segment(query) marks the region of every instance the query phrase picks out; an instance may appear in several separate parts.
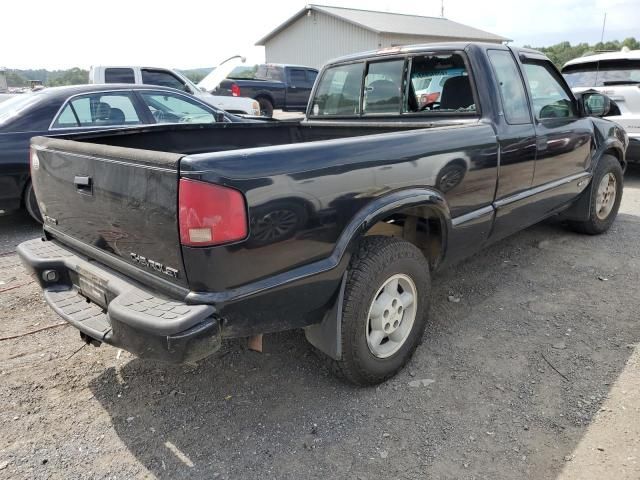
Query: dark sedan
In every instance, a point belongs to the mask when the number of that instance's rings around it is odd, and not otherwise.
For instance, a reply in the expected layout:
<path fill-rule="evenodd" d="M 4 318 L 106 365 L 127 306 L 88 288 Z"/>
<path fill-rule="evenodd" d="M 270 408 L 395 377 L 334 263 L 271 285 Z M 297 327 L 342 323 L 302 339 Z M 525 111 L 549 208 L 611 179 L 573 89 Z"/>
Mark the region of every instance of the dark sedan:
<path fill-rule="evenodd" d="M 233 122 L 245 120 L 217 109 L 191 96 L 174 89 L 162 87 L 109 84 L 111 85 L 86 85 L 50 88 L 29 94 L 16 96 L 0 104 L 0 210 L 9 211 L 24 207 L 36 220 L 41 221 L 38 205 L 31 184 L 29 170 L 29 143 L 31 136 L 54 135 L 86 130 L 99 130 L 149 124 Z"/>

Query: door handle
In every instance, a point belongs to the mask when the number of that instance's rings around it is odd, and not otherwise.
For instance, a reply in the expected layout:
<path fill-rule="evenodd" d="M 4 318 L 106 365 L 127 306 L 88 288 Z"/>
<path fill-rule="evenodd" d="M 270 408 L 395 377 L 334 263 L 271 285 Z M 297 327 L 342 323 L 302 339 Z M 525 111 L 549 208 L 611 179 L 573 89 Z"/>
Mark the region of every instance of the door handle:
<path fill-rule="evenodd" d="M 88 176 L 74 176 L 74 184 L 78 192 L 81 193 L 92 194 L 92 178 Z"/>

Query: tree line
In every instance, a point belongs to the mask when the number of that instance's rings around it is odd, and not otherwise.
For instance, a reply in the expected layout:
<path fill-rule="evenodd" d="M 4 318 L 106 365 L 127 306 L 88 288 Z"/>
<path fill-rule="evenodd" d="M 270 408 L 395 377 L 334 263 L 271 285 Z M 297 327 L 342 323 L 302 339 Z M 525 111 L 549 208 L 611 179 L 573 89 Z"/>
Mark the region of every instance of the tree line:
<path fill-rule="evenodd" d="M 544 52 L 558 68 L 571 59 L 602 51 L 618 51 L 624 47 L 634 50 L 640 49 L 640 42 L 633 37 L 618 41 L 599 42 L 595 44 L 581 43 L 574 45 L 567 41 L 546 47 L 534 47 L 526 46 Z M 40 81 L 47 86 L 56 86 L 80 84 L 88 83 L 88 70 L 76 68 L 65 70 L 57 70 L 51 71 L 43 69 L 31 70 L 24 70 L 10 69 L 6 71 L 8 87 L 28 87 L 32 80 Z M 212 68 L 198 68 L 180 71 L 195 83 L 199 82 Z M 239 72 L 236 76 L 251 78 L 252 73 L 251 68 L 247 67 L 246 71 Z"/>

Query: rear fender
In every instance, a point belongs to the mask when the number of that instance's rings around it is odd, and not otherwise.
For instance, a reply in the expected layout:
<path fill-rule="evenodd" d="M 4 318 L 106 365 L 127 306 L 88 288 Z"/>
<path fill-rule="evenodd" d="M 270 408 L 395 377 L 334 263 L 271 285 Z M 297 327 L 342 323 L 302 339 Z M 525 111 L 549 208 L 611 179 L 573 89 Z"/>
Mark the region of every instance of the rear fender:
<path fill-rule="evenodd" d="M 369 229 L 378 222 L 396 213 L 415 207 L 428 207 L 436 211 L 440 217 L 442 237 L 441 259 L 445 256 L 448 234 L 451 224 L 451 220 L 449 208 L 442 194 L 435 190 L 429 189 L 416 188 L 394 192 L 372 202 L 355 215 L 344 231 L 339 240 L 333 255 L 337 258 L 342 258 L 341 262 L 345 267 L 339 292 L 330 308 L 326 312 L 321 323 L 311 325 L 305 328 L 305 336 L 311 344 L 331 358 L 338 360 L 342 358 L 341 337 L 341 326 L 343 303 L 348 267 L 348 261 Z"/>

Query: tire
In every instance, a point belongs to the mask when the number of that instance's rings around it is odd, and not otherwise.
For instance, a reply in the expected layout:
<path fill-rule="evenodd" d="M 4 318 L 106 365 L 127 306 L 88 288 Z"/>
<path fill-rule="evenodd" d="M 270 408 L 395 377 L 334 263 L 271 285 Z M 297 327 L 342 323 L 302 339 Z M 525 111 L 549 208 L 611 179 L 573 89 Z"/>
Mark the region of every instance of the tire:
<path fill-rule="evenodd" d="M 273 116 L 273 112 L 274 108 L 272 103 L 269 99 L 262 97 L 255 99 L 259 102 L 261 116 L 268 117 L 266 118 L 270 118 Z"/>
<path fill-rule="evenodd" d="M 410 243 L 394 237 L 371 236 L 365 238 L 350 263 L 343 300 L 341 338 L 342 360 L 329 360 L 334 372 L 351 383 L 362 386 L 378 384 L 390 378 L 403 368 L 421 341 L 426 326 L 430 288 L 429 265 L 421 251 Z M 404 299 L 407 292 L 414 296 L 412 304 Z M 376 339 L 387 334 L 387 325 L 391 333 L 378 344 Z M 377 330 L 372 326 L 377 322 L 381 322 Z M 397 279 L 397 287 L 393 287 L 393 278 Z M 396 334 L 396 341 L 391 340 Z M 373 314 L 376 309 L 379 315 Z M 411 282 L 414 288 L 411 292 Z"/>
<path fill-rule="evenodd" d="M 568 221 L 569 227 L 577 232 L 592 235 L 604 233 L 610 228 L 618 213 L 623 191 L 623 174 L 620 162 L 613 156 L 604 154 L 598 163 L 591 182 L 589 208 L 589 219 L 582 221 Z M 607 193 L 602 193 L 604 188 Z"/>
<path fill-rule="evenodd" d="M 30 181 L 29 182 L 25 189 L 24 198 L 24 204 L 27 211 L 32 218 L 37 222 L 41 224 L 43 223 L 43 221 L 33 187 Z"/>

